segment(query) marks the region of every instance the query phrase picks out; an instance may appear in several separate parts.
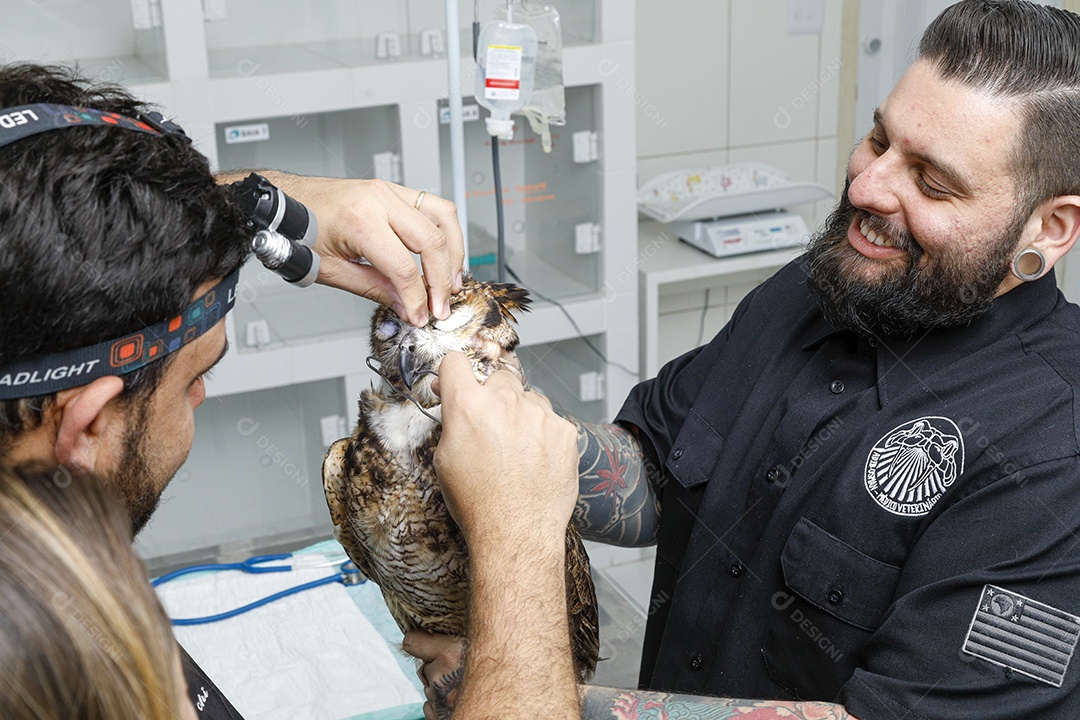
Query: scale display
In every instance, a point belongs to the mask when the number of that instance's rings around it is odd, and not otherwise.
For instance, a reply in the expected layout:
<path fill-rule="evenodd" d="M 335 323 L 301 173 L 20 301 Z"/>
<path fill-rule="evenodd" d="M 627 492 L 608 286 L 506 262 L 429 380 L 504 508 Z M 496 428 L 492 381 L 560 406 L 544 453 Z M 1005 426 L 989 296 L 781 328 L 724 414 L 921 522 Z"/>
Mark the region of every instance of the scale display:
<path fill-rule="evenodd" d="M 727 217 L 718 219 L 676 222 L 671 225 L 672 232 L 682 240 L 716 257 L 723 257 L 804 245 L 809 240 L 809 231 L 801 215 L 788 212 L 772 212 L 759 214 Z"/>

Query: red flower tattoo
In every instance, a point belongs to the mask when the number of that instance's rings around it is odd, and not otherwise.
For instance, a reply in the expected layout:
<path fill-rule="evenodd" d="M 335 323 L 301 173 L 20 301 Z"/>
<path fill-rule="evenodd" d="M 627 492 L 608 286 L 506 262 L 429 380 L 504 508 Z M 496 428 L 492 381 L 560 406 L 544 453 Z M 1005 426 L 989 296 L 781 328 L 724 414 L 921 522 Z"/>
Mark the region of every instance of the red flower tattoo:
<path fill-rule="evenodd" d="M 609 446 L 605 445 L 604 449 L 608 463 L 608 469 L 597 470 L 597 475 L 604 480 L 591 488 L 591 492 L 604 492 L 605 496 L 613 499 L 618 489 L 627 487 L 624 476 L 628 467 L 628 463 L 620 465 L 618 459 Z"/>

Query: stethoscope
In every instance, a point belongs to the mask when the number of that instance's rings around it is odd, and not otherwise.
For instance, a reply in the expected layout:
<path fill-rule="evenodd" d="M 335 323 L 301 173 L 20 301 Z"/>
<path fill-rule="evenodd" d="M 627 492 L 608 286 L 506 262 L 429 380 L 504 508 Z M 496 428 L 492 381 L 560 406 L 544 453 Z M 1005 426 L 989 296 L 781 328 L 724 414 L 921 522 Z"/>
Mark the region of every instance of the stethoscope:
<path fill-rule="evenodd" d="M 164 583 L 187 574 L 208 571 L 237 570 L 251 574 L 286 572 L 302 568 L 339 567 L 335 574 L 286 589 L 238 608 L 214 615 L 204 617 L 171 619 L 173 626 L 186 626 L 211 623 L 233 617 L 293 594 L 336 582 L 345 585 L 357 585 L 363 583 L 365 579 L 350 559 L 319 560 L 319 555 L 295 555 L 291 553 L 254 556 L 238 563 L 214 563 L 194 565 L 179 569 L 152 580 L 152 585 L 156 587 Z M 283 565 L 262 565 L 265 563 L 291 559 L 293 563 Z"/>

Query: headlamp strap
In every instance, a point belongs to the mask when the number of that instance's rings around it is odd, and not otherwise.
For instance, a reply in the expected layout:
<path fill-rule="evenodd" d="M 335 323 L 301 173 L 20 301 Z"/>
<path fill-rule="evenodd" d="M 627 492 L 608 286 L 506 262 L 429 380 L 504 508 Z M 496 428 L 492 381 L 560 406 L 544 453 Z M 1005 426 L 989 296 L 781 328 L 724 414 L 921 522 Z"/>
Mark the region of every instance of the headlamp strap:
<path fill-rule="evenodd" d="M 104 376 L 121 375 L 137 370 L 187 345 L 213 327 L 234 305 L 239 274 L 236 270 L 194 301 L 179 315 L 128 335 L 92 346 L 64 351 L 19 362 L 0 370 L 0 401 L 51 394 L 61 390 L 84 385 Z"/>
<path fill-rule="evenodd" d="M 0 110 L 0 148 L 29 136 L 55 129 L 84 126 L 112 126 L 156 135 L 167 134 L 186 136 L 180 126 L 166 119 L 158 112 L 142 113 L 135 119 L 115 113 L 88 108 L 48 103 L 35 103 Z"/>

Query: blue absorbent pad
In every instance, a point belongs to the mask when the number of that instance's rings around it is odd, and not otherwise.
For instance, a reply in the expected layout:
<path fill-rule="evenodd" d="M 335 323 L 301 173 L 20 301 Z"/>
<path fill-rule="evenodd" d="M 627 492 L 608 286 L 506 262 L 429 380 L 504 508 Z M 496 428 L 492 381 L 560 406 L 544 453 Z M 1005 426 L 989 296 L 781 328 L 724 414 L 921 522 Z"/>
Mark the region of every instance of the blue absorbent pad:
<path fill-rule="evenodd" d="M 379 589 L 371 582 L 349 587 L 333 583 L 292 595 L 238 616 L 215 623 L 174 628 L 175 636 L 247 720 L 294 720 L 301 717 L 316 720 L 421 720 L 424 696 L 415 672 L 415 662 L 399 650 L 402 634 L 386 608 Z M 161 585 L 156 589 L 170 617 L 183 618 L 210 615 L 239 607 L 282 590 L 335 573 L 336 566 L 255 575 L 232 571 L 202 573 Z M 304 549 L 297 554 L 320 554 L 332 559 L 345 556 L 337 542 L 330 540 Z"/>

